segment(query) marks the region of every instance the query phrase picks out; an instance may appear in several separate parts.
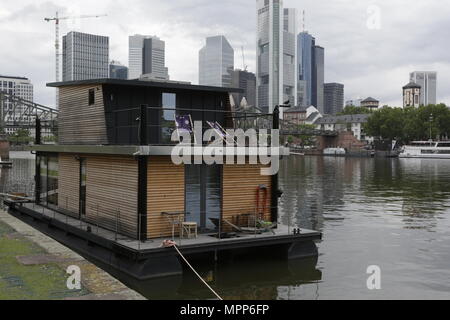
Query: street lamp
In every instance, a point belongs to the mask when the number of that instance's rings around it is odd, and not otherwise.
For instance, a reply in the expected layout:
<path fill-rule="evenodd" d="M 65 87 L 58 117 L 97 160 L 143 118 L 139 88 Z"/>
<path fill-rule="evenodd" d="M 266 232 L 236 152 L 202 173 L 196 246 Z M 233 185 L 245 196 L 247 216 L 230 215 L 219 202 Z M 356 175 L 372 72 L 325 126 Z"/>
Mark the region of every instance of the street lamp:
<path fill-rule="evenodd" d="M 433 121 L 434 117 L 433 119 L 433 115 L 431 112 L 430 119 L 430 140 L 429 140 L 431 145 L 432 141 L 433 143 L 432 134 L 432 129 Z"/>

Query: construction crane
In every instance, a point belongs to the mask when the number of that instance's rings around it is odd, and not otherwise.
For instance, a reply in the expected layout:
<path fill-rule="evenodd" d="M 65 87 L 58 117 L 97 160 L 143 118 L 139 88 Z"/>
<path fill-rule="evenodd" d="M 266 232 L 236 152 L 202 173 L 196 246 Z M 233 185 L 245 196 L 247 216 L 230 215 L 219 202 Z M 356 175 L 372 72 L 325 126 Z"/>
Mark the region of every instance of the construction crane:
<path fill-rule="evenodd" d="M 245 63 L 245 59 L 244 46 L 241 46 L 242 51 L 243 65 L 243 70 L 246 71 L 247 71 L 248 67 Z"/>
<path fill-rule="evenodd" d="M 55 38 L 56 60 L 56 66 L 55 70 L 56 74 L 56 82 L 60 82 L 60 52 L 59 31 L 59 24 L 60 20 L 71 20 L 89 18 L 97 18 L 106 16 L 108 15 L 85 15 L 69 17 L 59 17 L 59 13 L 57 11 L 55 17 L 51 18 L 44 18 L 45 22 L 55 21 Z M 56 108 L 58 108 L 58 94 L 57 92 L 56 99 Z"/>

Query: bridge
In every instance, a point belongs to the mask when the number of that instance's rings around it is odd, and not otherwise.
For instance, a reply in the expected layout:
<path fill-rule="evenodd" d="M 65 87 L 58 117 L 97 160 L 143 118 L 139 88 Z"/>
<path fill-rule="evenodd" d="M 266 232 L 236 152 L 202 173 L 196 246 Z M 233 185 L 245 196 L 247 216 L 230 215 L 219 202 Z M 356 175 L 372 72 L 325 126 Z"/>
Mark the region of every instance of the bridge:
<path fill-rule="evenodd" d="M 278 127 L 280 131 L 280 136 L 286 136 L 290 135 L 295 136 L 305 136 L 328 137 L 336 137 L 340 134 L 336 131 L 323 130 L 300 125 L 301 124 L 286 120 L 280 119 L 277 122 L 277 126 L 274 122 L 274 114 L 250 113 L 243 111 L 241 112 L 233 112 L 235 115 L 231 117 L 233 119 L 235 128 L 241 128 L 245 130 L 252 129 L 261 130 L 259 129 L 269 130 Z"/>
<path fill-rule="evenodd" d="M 305 127 L 295 123 L 284 120 L 280 120 L 280 135 L 284 136 L 288 135 L 297 136 L 315 136 L 334 137 L 338 136 L 338 131 L 330 131 L 326 130 L 316 129 Z"/>
<path fill-rule="evenodd" d="M 32 136 L 35 136 L 36 129 L 36 125 L 40 126 L 41 137 L 46 137 L 53 136 L 57 130 L 57 122 L 58 110 L 26 100 L 4 91 L 0 91 L 0 127 L 7 133 L 12 133 L 20 129 L 25 129 L 29 131 Z M 285 120 L 279 120 L 280 136 L 286 136 L 288 135 L 297 136 L 338 137 L 338 132 L 310 128 Z M 236 126 L 243 128 L 273 129 L 273 114 L 248 114 L 244 113 L 244 116 L 233 117 Z"/>
<path fill-rule="evenodd" d="M 52 108 L 35 103 L 21 98 L 5 91 L 0 91 L 0 132 L 2 129 L 7 133 L 11 133 L 15 132 L 19 129 L 24 129 L 29 131 L 32 136 L 34 136 L 36 131 L 36 126 L 38 126 L 43 137 L 53 136 L 56 132 L 57 128 L 57 121 L 58 111 Z"/>

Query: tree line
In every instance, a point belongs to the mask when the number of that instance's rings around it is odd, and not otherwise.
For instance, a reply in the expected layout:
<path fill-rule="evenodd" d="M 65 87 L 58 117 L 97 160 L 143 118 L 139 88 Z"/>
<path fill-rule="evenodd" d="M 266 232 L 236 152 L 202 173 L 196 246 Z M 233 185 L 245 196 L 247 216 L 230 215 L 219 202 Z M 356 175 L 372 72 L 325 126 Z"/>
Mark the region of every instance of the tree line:
<path fill-rule="evenodd" d="M 398 140 L 405 143 L 416 140 L 442 139 L 441 140 L 447 139 L 450 135 L 450 108 L 443 104 L 423 106 L 417 108 L 413 107 L 401 108 L 395 108 L 386 106 L 376 111 L 361 112 L 371 114 L 364 128 L 366 135 L 388 140 Z"/>

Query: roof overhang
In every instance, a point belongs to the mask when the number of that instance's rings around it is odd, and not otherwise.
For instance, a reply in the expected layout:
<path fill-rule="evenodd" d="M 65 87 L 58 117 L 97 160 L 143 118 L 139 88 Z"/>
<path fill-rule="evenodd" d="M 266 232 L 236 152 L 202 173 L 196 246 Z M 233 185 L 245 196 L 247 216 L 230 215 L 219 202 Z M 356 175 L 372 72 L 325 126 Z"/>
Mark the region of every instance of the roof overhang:
<path fill-rule="evenodd" d="M 26 147 L 27 151 L 54 153 L 86 154 L 107 155 L 140 156 L 170 156 L 174 153 L 182 155 L 187 154 L 194 156 L 200 156 L 211 155 L 218 156 L 222 155 L 227 156 L 250 156 L 255 155 L 260 156 L 264 155 L 271 156 L 285 156 L 290 155 L 290 149 L 285 147 L 269 147 L 265 148 L 259 147 L 241 147 L 191 146 L 185 146 L 181 145 L 177 146 L 107 146 L 85 145 L 35 145 Z"/>
<path fill-rule="evenodd" d="M 188 84 L 179 82 L 150 81 L 144 80 L 132 80 L 110 79 L 106 78 L 104 79 L 99 79 L 83 80 L 75 81 L 57 82 L 47 83 L 47 87 L 55 87 L 57 88 L 74 86 L 93 85 L 115 85 L 135 87 L 147 87 L 167 89 L 182 90 L 188 90 L 231 93 L 229 92 L 242 93 L 245 91 L 243 89 L 235 88 L 216 87 L 210 86 L 204 86 Z"/>

